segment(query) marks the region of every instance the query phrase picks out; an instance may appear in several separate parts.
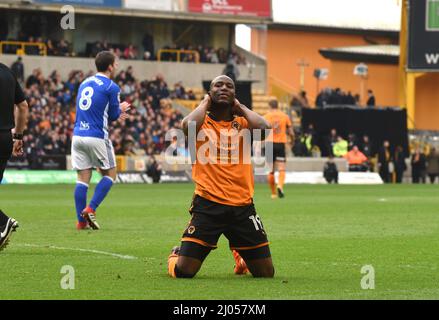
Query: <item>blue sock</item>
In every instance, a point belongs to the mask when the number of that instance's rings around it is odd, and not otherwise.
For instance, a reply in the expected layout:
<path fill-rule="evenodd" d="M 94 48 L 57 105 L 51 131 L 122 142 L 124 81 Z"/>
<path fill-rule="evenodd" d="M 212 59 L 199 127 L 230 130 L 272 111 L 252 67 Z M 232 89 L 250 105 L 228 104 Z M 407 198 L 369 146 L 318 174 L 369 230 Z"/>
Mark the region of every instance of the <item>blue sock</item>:
<path fill-rule="evenodd" d="M 87 197 L 88 185 L 82 182 L 77 182 L 74 194 L 75 203 L 77 218 L 79 222 L 85 222 L 85 221 L 81 216 L 82 211 L 85 209 L 87 202 Z"/>
<path fill-rule="evenodd" d="M 110 190 L 113 184 L 113 179 L 107 176 L 104 176 L 97 185 L 92 199 L 89 206 L 95 211 L 105 198 Z"/>

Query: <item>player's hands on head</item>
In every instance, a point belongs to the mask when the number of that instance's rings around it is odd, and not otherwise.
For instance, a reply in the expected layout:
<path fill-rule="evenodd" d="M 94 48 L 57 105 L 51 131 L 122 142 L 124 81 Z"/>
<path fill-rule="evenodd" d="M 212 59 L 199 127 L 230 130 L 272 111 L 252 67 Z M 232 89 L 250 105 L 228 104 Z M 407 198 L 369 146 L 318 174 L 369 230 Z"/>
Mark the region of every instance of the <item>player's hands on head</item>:
<path fill-rule="evenodd" d="M 208 94 L 207 93 L 204 97 L 204 98 L 202 102 L 202 103 L 207 105 L 208 110 L 209 110 L 212 104 L 212 99 L 210 95 Z"/>
<path fill-rule="evenodd" d="M 13 156 L 17 157 L 22 156 L 23 156 L 24 152 L 23 147 L 23 141 L 21 140 L 15 140 L 13 146 Z"/>
<path fill-rule="evenodd" d="M 238 116 L 243 116 L 243 111 L 242 106 L 238 99 L 235 99 L 234 101 L 234 105 L 232 107 L 232 114 Z"/>

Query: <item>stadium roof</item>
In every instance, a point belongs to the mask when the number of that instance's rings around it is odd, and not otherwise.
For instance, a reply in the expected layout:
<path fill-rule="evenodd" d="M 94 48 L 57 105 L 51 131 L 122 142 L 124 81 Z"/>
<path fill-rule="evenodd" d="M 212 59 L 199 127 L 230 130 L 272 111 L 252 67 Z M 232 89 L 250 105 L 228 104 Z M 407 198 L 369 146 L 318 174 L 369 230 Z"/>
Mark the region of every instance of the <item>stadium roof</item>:
<path fill-rule="evenodd" d="M 392 64 L 398 64 L 399 60 L 400 51 L 400 47 L 397 45 L 370 45 L 366 46 L 352 46 L 348 47 L 328 48 L 323 48 L 319 50 L 322 56 L 328 59 L 335 60 L 353 61 L 364 62 L 370 62 Z"/>

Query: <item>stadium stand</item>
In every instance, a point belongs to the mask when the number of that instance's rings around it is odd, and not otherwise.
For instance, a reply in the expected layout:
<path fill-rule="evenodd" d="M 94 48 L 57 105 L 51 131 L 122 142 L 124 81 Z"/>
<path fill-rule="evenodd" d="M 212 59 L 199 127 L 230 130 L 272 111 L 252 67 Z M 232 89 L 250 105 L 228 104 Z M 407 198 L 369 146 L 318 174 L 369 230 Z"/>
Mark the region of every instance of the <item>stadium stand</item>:
<path fill-rule="evenodd" d="M 173 109 L 167 84 L 161 75 L 150 81 L 146 80 L 140 81 L 132 76 L 132 70 L 128 69 L 120 72 L 116 78 L 117 83 L 121 86 L 121 98 L 135 106 L 130 112 L 130 117 L 123 121 L 119 121 L 114 124 L 111 136 L 115 149 L 116 154 L 123 155 L 148 155 L 160 153 L 166 146 L 164 138 L 166 132 L 174 128 L 178 128 L 182 117 L 181 113 Z M 28 160 L 31 164 L 36 161 L 39 156 L 50 155 L 62 155 L 69 154 L 73 127 L 75 116 L 75 97 L 80 83 L 91 74 L 85 74 L 81 71 L 72 71 L 67 80 L 63 81 L 57 71 L 53 71 L 48 77 L 44 77 L 39 69 L 35 69 L 31 76 L 27 78 L 25 93 L 28 98 L 31 114 L 27 133 L 24 139 L 27 147 Z"/>

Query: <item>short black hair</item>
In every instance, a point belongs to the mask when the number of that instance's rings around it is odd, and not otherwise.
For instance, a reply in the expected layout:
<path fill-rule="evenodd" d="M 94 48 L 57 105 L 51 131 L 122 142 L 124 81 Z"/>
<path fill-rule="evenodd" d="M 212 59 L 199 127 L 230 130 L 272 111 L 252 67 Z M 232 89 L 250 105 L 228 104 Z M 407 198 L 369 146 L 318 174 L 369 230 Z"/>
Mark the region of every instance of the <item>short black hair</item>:
<path fill-rule="evenodd" d="M 115 56 L 112 52 L 108 51 L 102 51 L 97 54 L 97 55 L 95 59 L 95 64 L 98 72 L 103 72 L 107 71 L 109 66 L 114 64 L 115 60 Z"/>
<path fill-rule="evenodd" d="M 231 81 L 234 87 L 235 87 L 235 83 L 229 76 L 225 75 L 221 75 L 219 76 L 218 76 L 214 79 L 211 81 L 210 86 L 210 91 L 213 87 L 215 82 L 216 83 L 219 79 L 223 78 Z"/>
<path fill-rule="evenodd" d="M 278 108 L 278 101 L 273 99 L 274 100 L 270 100 L 269 103 L 269 105 L 270 107 L 275 109 Z"/>

